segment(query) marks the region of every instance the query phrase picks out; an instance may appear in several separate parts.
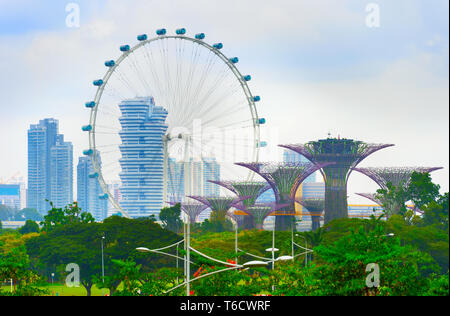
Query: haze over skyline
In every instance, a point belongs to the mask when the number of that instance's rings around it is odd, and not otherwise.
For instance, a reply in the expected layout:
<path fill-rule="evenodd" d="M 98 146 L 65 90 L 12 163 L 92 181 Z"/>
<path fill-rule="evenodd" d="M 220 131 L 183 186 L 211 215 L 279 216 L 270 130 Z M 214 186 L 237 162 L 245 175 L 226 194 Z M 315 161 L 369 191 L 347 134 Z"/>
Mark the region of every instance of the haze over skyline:
<path fill-rule="evenodd" d="M 80 6 L 80 28 L 68 28 L 65 23 L 67 14 L 65 7 L 71 1 L 42 1 L 38 4 L 28 0 L 8 1 L 0 0 L 0 70 L 5 75 L 0 78 L 2 97 L 0 125 L 2 155 L 0 166 L 0 177 L 8 178 L 18 171 L 27 178 L 27 128 L 41 119 L 51 117 L 59 120 L 61 133 L 74 144 L 74 162 L 88 146 L 87 135 L 81 132 L 81 125 L 88 123 L 89 113 L 84 107 L 84 102 L 91 99 L 95 92 L 92 80 L 102 77 L 105 72 L 103 61 L 119 57 L 119 45 L 136 43 L 136 35 L 146 33 L 153 35 L 155 30 L 162 27 L 170 32 L 185 26 L 189 34 L 204 32 L 208 43 L 223 41 L 225 54 L 240 57 L 239 70 L 252 75 L 251 90 L 263 98 L 258 105 L 259 115 L 268 119 L 261 137 L 270 143 L 262 159 L 279 144 L 296 143 L 325 138 L 327 134 L 377 143 L 391 143 L 397 146 L 376 153 L 363 162 L 360 166 L 441 166 L 445 169 L 432 174 L 433 179 L 448 191 L 449 166 L 448 13 L 448 1 L 434 0 L 372 1 L 380 6 L 380 28 L 368 28 L 365 22 L 367 16 L 366 7 L 370 1 L 258 1 L 254 0 L 221 2 L 209 0 L 183 1 L 121 1 L 94 0 L 72 1 Z M 350 202 L 368 202 L 355 196 L 354 192 L 373 192 L 377 185 L 362 175 L 354 173 L 349 182 Z"/>

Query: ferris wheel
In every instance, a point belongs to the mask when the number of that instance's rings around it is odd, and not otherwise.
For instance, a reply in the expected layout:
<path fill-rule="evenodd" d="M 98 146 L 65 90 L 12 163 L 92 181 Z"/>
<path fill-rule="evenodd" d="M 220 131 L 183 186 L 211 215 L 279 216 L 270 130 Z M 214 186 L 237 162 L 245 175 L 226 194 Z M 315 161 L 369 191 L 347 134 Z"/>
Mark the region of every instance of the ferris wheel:
<path fill-rule="evenodd" d="M 121 55 L 117 59 L 104 62 L 107 70 L 103 78 L 93 81 L 96 91 L 94 99 L 84 104 L 90 111 L 89 124 L 81 127 L 89 136 L 89 147 L 83 154 L 91 157 L 93 172 L 89 177 L 97 179 L 103 192 L 99 198 L 108 199 L 114 209 L 125 217 L 139 217 L 140 211 L 130 211 L 137 200 L 141 201 L 142 213 L 146 213 L 144 208 L 151 204 L 157 207 L 170 200 L 181 201 L 186 195 L 196 195 L 195 188 L 207 181 L 195 171 L 204 164 L 214 165 L 214 173 L 219 165 L 221 179 L 250 179 L 252 174 L 233 164 L 239 161 L 258 161 L 260 148 L 266 144 L 260 141 L 260 128 L 267 120 L 259 117 L 256 105 L 261 99 L 251 93 L 248 82 L 252 79 L 250 75 L 243 75 L 236 67 L 239 61 L 238 57 L 227 57 L 221 52 L 224 46 L 221 42 L 211 45 L 205 42 L 205 33 L 199 33 L 192 37 L 187 36 L 185 28 L 180 28 L 172 35 L 167 34 L 166 29 L 158 29 L 154 38 L 144 34 L 137 36 L 137 44 L 120 46 Z M 120 187 L 120 199 L 113 191 Z"/>

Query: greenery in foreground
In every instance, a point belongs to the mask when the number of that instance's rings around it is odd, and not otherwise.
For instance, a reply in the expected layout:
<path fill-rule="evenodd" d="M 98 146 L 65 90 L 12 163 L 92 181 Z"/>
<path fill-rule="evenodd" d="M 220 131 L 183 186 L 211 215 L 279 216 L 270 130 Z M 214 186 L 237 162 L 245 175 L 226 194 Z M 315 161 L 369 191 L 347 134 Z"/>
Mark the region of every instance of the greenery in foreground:
<path fill-rule="evenodd" d="M 314 250 L 314 254 L 309 256 L 307 265 L 303 254 L 294 261 L 276 262 L 274 271 L 270 267 L 228 271 L 194 281 L 191 285 L 192 295 L 213 295 L 240 296 L 263 295 L 322 296 L 326 295 L 355 296 L 393 295 L 410 296 L 449 295 L 448 194 L 440 195 L 427 177 L 415 177 L 407 189 L 425 214 L 419 218 L 406 210 L 391 213 L 387 221 L 373 217 L 367 220 L 357 219 L 342 219 L 334 221 L 315 232 L 298 233 L 294 240 L 299 244 L 308 243 Z M 131 220 L 113 216 L 102 223 L 94 223 L 90 215 L 81 211 L 75 203 L 63 209 L 53 209 L 44 219 L 41 230 L 36 233 L 36 227 L 30 223 L 21 230 L 0 234 L 0 280 L 13 279 L 13 294 L 8 286 L 0 288 L 0 295 L 49 295 L 56 293 L 55 286 L 49 286 L 51 273 L 55 273 L 54 284 L 63 284 L 67 274 L 65 268 L 68 263 L 77 263 L 81 269 L 81 281 L 84 291 L 64 288 L 57 294 L 72 295 L 100 295 L 100 288 L 106 288 L 105 293 L 115 296 L 184 295 L 186 289 L 182 286 L 171 292 L 165 293 L 183 280 L 182 269 L 175 269 L 177 260 L 154 254 L 143 254 L 136 252 L 135 247 L 160 248 L 182 239 L 182 235 L 173 233 L 169 229 L 179 232 L 179 223 L 172 220 L 179 210 L 175 207 L 167 210 L 163 229 L 151 219 Z M 193 247 L 213 257 L 230 262 L 237 256 L 239 264 L 253 259 L 245 252 L 250 252 L 262 257 L 270 257 L 264 250 L 272 246 L 272 231 L 239 231 L 239 248 L 244 250 L 236 255 L 234 251 L 234 232 L 221 231 L 226 225 L 212 227 L 211 222 L 194 230 L 192 242 Z M 191 266 L 192 278 L 226 268 L 192 253 L 192 260 L 196 263 Z M 278 256 L 291 255 L 291 232 L 276 232 L 276 247 L 280 249 Z M 366 287 L 366 266 L 376 262 L 380 269 L 380 287 Z M 101 277 L 101 242 L 104 235 L 105 279 Z M 385 192 L 385 200 L 396 196 L 391 192 Z M 179 248 L 179 255 L 183 257 L 184 251 Z"/>

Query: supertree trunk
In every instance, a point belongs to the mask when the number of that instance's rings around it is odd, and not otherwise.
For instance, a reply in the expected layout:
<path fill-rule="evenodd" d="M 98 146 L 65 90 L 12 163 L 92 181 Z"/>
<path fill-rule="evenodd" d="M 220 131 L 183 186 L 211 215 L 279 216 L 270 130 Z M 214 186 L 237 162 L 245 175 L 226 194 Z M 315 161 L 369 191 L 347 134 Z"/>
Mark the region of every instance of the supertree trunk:
<path fill-rule="evenodd" d="M 333 185 L 327 182 L 325 189 L 325 225 L 335 219 L 343 218 L 347 218 L 348 216 L 347 188 L 346 185 Z"/>

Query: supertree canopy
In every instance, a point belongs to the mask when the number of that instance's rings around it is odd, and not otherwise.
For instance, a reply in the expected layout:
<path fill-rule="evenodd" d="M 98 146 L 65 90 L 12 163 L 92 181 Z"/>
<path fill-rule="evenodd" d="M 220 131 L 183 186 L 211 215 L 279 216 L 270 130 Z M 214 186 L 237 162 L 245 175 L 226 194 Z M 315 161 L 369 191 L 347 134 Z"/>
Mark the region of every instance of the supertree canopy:
<path fill-rule="evenodd" d="M 376 196 L 376 194 L 370 193 L 355 193 L 358 195 L 366 198 L 381 206 L 383 205 L 383 202 L 379 199 Z"/>
<path fill-rule="evenodd" d="M 392 144 L 369 144 L 351 139 L 330 138 L 302 144 L 282 145 L 279 146 L 297 152 L 316 164 L 330 163 L 330 164 L 320 168 L 325 182 L 325 224 L 335 219 L 348 217 L 347 188 L 348 179 L 351 172 L 358 164 L 368 156 L 381 149 L 393 146 Z"/>
<path fill-rule="evenodd" d="M 295 196 L 299 186 L 310 175 L 329 163 L 321 163 L 317 164 L 298 162 L 290 162 L 288 163 L 238 163 L 236 164 L 247 168 L 258 174 L 266 180 L 275 192 L 276 202 L 278 204 L 285 204 L 290 205 L 282 211 L 277 212 L 276 223 L 276 230 L 289 230 L 294 220 L 293 214 L 295 213 Z"/>
<path fill-rule="evenodd" d="M 311 216 L 312 224 L 312 230 L 315 231 L 320 228 L 320 223 L 324 210 L 325 204 L 325 200 L 322 198 L 311 198 L 313 199 L 308 199 L 297 201 L 308 210 Z"/>
<path fill-rule="evenodd" d="M 388 191 L 390 184 L 396 187 L 402 187 L 406 189 L 410 183 L 411 177 L 414 172 L 421 173 L 430 173 L 434 171 L 442 169 L 442 167 L 369 167 L 367 168 L 354 168 L 354 170 L 366 175 L 379 185 L 381 189 Z M 376 194 L 366 193 L 357 193 L 357 194 L 373 201 L 379 205 L 385 207 L 385 213 L 387 217 L 397 213 L 403 206 L 393 201 L 382 200 L 380 196 Z M 418 209 L 414 210 L 418 212 L 422 212 Z M 404 201 L 405 204 L 408 201 Z"/>
<path fill-rule="evenodd" d="M 354 168 L 354 170 L 359 172 L 367 176 L 377 183 L 383 190 L 388 190 L 388 182 L 395 186 L 401 186 L 408 187 L 411 177 L 414 172 L 421 173 L 430 173 L 434 171 L 442 169 L 442 167 L 369 167 L 367 168 Z"/>
<path fill-rule="evenodd" d="M 202 203 L 198 203 L 192 202 L 193 203 L 183 202 L 185 203 L 180 203 L 181 207 L 181 209 L 188 217 L 191 224 L 195 223 L 199 215 L 208 208 L 208 206 Z M 178 203 L 174 202 L 169 203 L 172 205 L 176 205 Z"/>
<path fill-rule="evenodd" d="M 247 198 L 247 197 L 238 198 L 230 197 L 208 197 L 192 196 L 188 197 L 191 198 L 205 205 L 211 209 L 212 213 L 211 217 L 218 221 L 225 221 L 226 216 L 228 211 L 233 207 Z"/>
<path fill-rule="evenodd" d="M 244 207 L 249 207 L 254 205 L 259 196 L 269 189 L 271 188 L 267 183 L 263 182 L 247 181 L 214 181 L 210 180 L 209 182 L 219 185 L 229 190 L 235 194 L 240 198 L 249 197 L 242 201 Z M 244 229 L 251 229 L 255 228 L 254 223 L 251 217 L 245 215 L 243 225 Z"/>
<path fill-rule="evenodd" d="M 259 230 L 263 229 L 264 220 L 274 212 L 274 208 L 268 205 L 256 205 L 247 208 L 246 211 L 253 220 L 255 224 L 255 228 Z"/>

